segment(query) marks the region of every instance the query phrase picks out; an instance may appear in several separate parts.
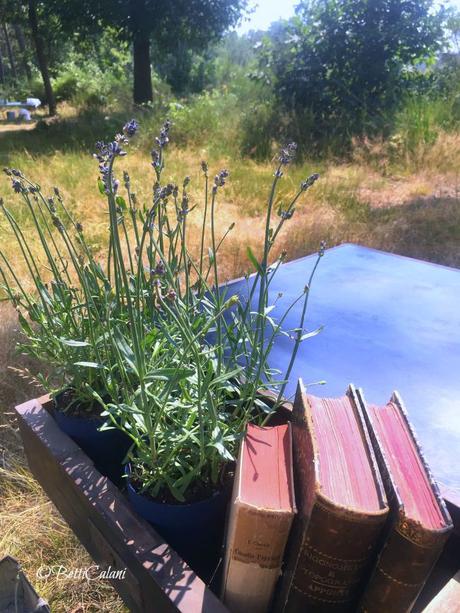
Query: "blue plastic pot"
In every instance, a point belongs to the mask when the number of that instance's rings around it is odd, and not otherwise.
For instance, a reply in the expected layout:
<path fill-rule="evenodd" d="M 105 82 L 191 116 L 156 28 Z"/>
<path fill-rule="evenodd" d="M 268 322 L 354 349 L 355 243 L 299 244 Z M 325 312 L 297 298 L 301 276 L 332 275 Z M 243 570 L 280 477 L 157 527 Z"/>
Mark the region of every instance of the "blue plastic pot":
<path fill-rule="evenodd" d="M 205 580 L 212 576 L 217 566 L 222 552 L 226 511 L 230 499 L 231 489 L 227 488 L 214 494 L 210 498 L 200 501 L 187 504 L 172 504 L 156 502 L 148 496 L 138 493 L 130 480 L 131 470 L 130 465 L 125 465 L 128 499 L 137 513 L 152 525 L 171 547 Z"/>
<path fill-rule="evenodd" d="M 131 443 L 129 437 L 120 430 L 114 429 L 98 431 L 104 422 L 102 419 L 81 417 L 70 415 L 61 411 L 55 410 L 54 417 L 61 430 L 73 439 L 94 463 L 96 468 L 116 484 L 120 485 L 123 474 L 123 462 Z"/>

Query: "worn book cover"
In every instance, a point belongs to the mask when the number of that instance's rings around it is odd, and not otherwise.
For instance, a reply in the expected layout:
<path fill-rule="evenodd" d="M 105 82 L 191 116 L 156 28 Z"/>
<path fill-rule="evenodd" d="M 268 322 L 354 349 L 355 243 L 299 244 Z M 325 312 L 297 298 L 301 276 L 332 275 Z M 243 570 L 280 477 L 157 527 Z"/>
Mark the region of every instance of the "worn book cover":
<path fill-rule="evenodd" d="M 316 612 L 337 612 L 354 611 L 370 567 L 374 560 L 376 545 L 388 513 L 386 498 L 366 426 L 353 386 L 349 387 L 344 397 L 323 399 L 307 395 L 301 381 L 299 381 L 293 412 L 293 440 L 294 472 L 298 510 L 289 541 L 285 569 L 275 605 L 275 610 L 296 613 L 301 611 Z"/>
<path fill-rule="evenodd" d="M 362 391 L 358 389 L 357 396 L 366 419 L 390 504 L 391 511 L 383 537 L 382 546 L 373 572 L 360 605 L 360 611 L 368 613 L 387 611 L 394 613 L 405 613 L 410 611 L 441 552 L 452 528 L 452 523 L 439 489 L 432 476 L 414 432 L 399 394 L 395 392 L 388 404 L 381 406 L 367 404 Z"/>
<path fill-rule="evenodd" d="M 275 585 L 279 576 L 285 548 L 295 511 L 292 460 L 292 437 L 290 424 L 264 428 L 249 424 L 241 446 L 238 461 L 227 532 L 223 584 L 223 600 L 232 613 L 265 613 L 270 606 Z"/>

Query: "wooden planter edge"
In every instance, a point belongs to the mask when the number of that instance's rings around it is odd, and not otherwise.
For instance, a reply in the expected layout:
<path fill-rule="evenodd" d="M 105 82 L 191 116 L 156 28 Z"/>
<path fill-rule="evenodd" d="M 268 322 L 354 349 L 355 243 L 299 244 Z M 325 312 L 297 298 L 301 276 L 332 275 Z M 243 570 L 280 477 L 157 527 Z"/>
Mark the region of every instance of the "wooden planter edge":
<path fill-rule="evenodd" d="M 92 462 L 86 455 L 58 426 L 46 407 L 50 397 L 46 396 L 23 403 L 16 407 L 22 439 L 30 470 L 101 570 L 110 568 L 115 571 L 125 571 L 124 578 L 114 578 L 110 581 L 130 610 L 136 613 L 167 613 L 179 611 L 186 613 L 228 613 L 228 609 L 194 572 L 151 526 L 136 514 L 118 488 L 96 470 Z"/>

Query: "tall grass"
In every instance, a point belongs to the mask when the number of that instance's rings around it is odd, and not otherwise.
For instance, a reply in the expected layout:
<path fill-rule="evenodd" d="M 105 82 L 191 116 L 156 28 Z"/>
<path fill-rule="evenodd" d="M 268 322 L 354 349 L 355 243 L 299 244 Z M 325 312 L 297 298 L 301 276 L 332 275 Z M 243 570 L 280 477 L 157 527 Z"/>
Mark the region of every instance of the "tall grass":
<path fill-rule="evenodd" d="M 421 95 L 414 95 L 407 97 L 401 111 L 396 115 L 394 133 L 390 140 L 397 162 L 402 162 L 420 168 L 426 163 L 426 157 L 439 138 L 450 132 L 454 132 L 460 128 L 460 110 L 455 95 L 444 98 L 439 97 L 434 99 Z"/>

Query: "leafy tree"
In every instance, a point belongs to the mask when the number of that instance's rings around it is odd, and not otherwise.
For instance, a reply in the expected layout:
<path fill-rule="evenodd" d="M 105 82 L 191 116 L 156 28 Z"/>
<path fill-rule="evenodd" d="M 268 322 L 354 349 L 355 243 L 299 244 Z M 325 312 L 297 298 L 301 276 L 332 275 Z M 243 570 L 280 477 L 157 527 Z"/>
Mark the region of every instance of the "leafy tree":
<path fill-rule="evenodd" d="M 47 3 L 36 0 L 0 0 L 0 15 L 5 21 L 14 25 L 17 32 L 22 33 L 22 27 L 27 29 L 33 44 L 37 63 L 43 82 L 45 93 L 50 115 L 56 115 L 56 102 L 51 82 L 50 63 L 50 47 L 56 38 L 56 33 L 61 31 L 55 16 L 47 12 Z M 24 41 L 18 43 L 23 45 Z"/>
<path fill-rule="evenodd" d="M 200 92 L 211 83 L 213 74 L 213 66 L 211 50 L 206 50 L 202 53 L 191 50 L 188 45 L 181 40 L 177 40 L 177 47 L 164 54 L 161 49 L 156 50 L 153 45 L 153 52 L 157 51 L 157 55 L 160 59 L 155 62 L 155 67 L 159 74 L 170 86 L 173 93 L 180 96 L 192 93 L 196 93 Z"/>
<path fill-rule="evenodd" d="M 153 98 L 151 75 L 151 41 L 154 40 L 154 48 L 163 53 L 177 49 L 179 40 L 190 50 L 202 50 L 222 35 L 225 30 L 237 23 L 247 4 L 247 0 L 48 0 L 64 25 L 73 30 L 78 27 L 84 30 L 97 29 L 103 26 L 111 26 L 119 29 L 120 36 L 130 41 L 133 46 L 133 65 L 134 79 L 133 98 L 136 103 L 150 102 Z"/>
<path fill-rule="evenodd" d="M 450 46 L 450 50 L 457 55 L 460 55 L 460 10 L 450 7 L 446 12 L 446 28 L 448 40 L 448 49 Z"/>
<path fill-rule="evenodd" d="M 42 77 L 47 101 L 49 109 L 49 113 L 52 117 L 57 112 L 56 101 L 52 87 L 49 69 L 48 59 L 45 48 L 44 34 L 40 26 L 39 15 L 39 9 L 37 0 L 28 0 L 27 7 L 29 25 L 32 38 L 34 42 L 38 66 Z"/>
<path fill-rule="evenodd" d="M 352 135 L 381 130 L 400 99 L 407 69 L 427 60 L 440 48 L 443 36 L 441 15 L 432 10 L 433 1 L 426 0 L 304 0 L 297 6 L 295 19 L 279 24 L 272 32 L 264 47 L 263 61 L 270 69 L 278 97 L 285 109 L 308 125 L 308 129 L 316 141 L 334 136 L 346 141 Z"/>

